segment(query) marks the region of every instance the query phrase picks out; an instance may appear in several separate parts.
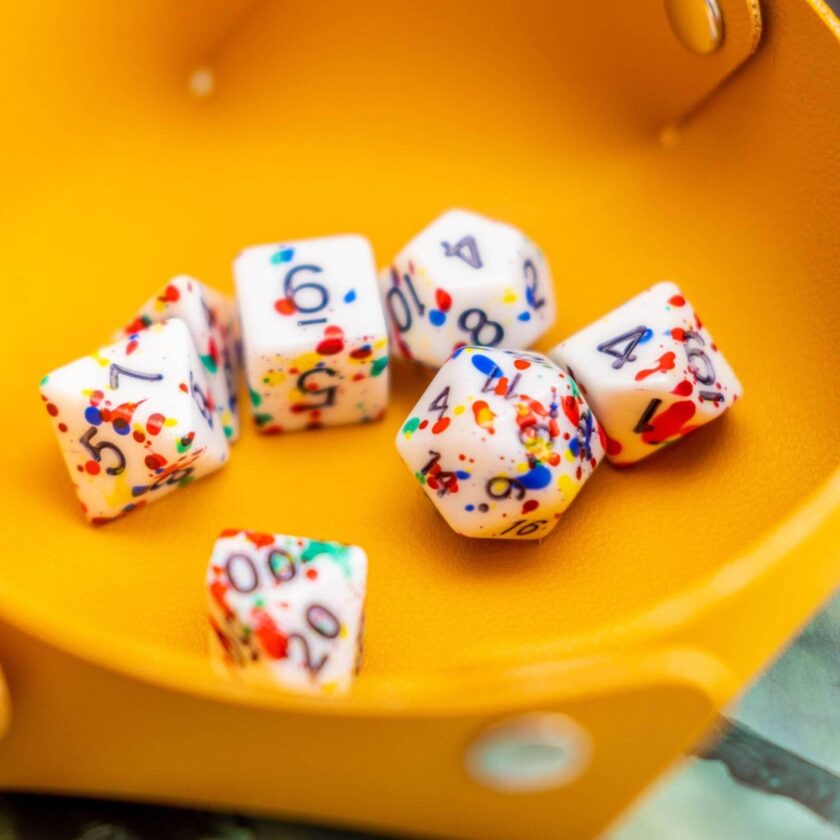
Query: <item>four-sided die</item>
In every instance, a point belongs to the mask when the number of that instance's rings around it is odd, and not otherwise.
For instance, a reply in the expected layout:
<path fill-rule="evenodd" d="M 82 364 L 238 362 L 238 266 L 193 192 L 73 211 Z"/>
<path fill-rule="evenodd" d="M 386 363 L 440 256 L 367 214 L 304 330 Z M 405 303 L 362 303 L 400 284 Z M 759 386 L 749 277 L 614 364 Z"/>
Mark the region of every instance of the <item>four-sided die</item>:
<path fill-rule="evenodd" d="M 179 318 L 185 323 L 193 339 L 208 381 L 209 399 L 227 438 L 232 442 L 237 438 L 239 425 L 237 409 L 235 326 L 237 322 L 233 300 L 187 275 L 179 275 L 171 280 L 160 293 L 149 299 L 139 310 L 133 320 L 113 336 L 113 340 L 119 340 L 169 318 Z"/>
<path fill-rule="evenodd" d="M 361 236 L 344 235 L 247 248 L 235 260 L 234 267 L 243 334 L 246 373 L 256 426 L 263 432 L 278 432 L 379 419 L 384 413 L 388 396 L 388 349 L 387 332 L 377 288 L 373 255 L 369 243 Z"/>
<path fill-rule="evenodd" d="M 438 372 L 397 434 L 397 451 L 452 529 L 465 536 L 516 539 L 538 539 L 550 532 L 603 457 L 605 444 L 604 434 L 573 379 L 543 355 L 470 346 L 458 349 Z"/>
<path fill-rule="evenodd" d="M 663 281 L 642 293 L 559 344 L 550 352 L 550 356 L 576 379 L 608 435 L 607 456 L 616 466 L 632 464 L 718 417 L 742 395 L 741 384 L 690 304 L 675 284 Z"/>
<path fill-rule="evenodd" d="M 509 225 L 465 210 L 450 210 L 439 217 L 407 244 L 394 260 L 391 267 L 380 274 L 380 285 L 389 319 L 393 342 L 402 355 L 434 367 L 441 366 L 455 349 L 467 344 L 518 349 L 530 346 L 554 323 L 555 301 L 550 271 L 540 249 L 520 231 Z"/>
<path fill-rule="evenodd" d="M 109 521 L 151 500 L 157 499 L 226 463 L 229 446 L 217 417 L 212 413 L 207 381 L 185 322 L 175 319 L 154 325 L 126 339 L 58 369 L 43 378 L 40 390 L 85 514 L 95 524 Z"/>
<path fill-rule="evenodd" d="M 215 544 L 207 575 L 211 653 L 226 673 L 256 684 L 272 684 L 299 691 L 342 691 L 348 688 L 360 664 L 367 563 L 365 552 L 357 546 L 284 535 L 231 530 L 223 532 Z"/>

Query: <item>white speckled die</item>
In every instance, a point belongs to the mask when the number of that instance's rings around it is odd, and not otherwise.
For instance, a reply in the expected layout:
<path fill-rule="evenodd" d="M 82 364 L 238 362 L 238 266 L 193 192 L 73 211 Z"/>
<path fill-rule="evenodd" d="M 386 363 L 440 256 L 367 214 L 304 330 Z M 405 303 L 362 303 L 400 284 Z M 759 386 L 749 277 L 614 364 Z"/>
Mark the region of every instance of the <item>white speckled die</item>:
<path fill-rule="evenodd" d="M 540 539 L 552 530 L 603 457 L 606 438 L 573 379 L 541 354 L 467 346 L 458 349 L 439 371 L 397 434 L 396 448 L 417 481 L 451 527 L 464 536 L 511 539 Z"/>
<path fill-rule="evenodd" d="M 510 225 L 465 210 L 450 210 L 439 217 L 407 244 L 394 260 L 391 267 L 380 274 L 380 284 L 394 344 L 403 356 L 434 367 L 441 366 L 455 349 L 467 344 L 518 349 L 528 347 L 553 325 L 555 318 L 555 300 L 550 270 L 541 250 L 520 231 Z"/>
<path fill-rule="evenodd" d="M 718 417 L 742 395 L 742 385 L 690 304 L 675 284 L 664 281 L 652 287 L 559 344 L 550 352 L 550 356 L 576 379 L 608 435 L 607 455 L 610 461 L 620 466 L 633 464 Z"/>
<path fill-rule="evenodd" d="M 246 373 L 256 427 L 262 432 L 273 433 L 379 419 L 384 414 L 388 397 L 388 345 L 386 325 L 378 295 L 373 256 L 369 243 L 361 236 L 346 235 L 296 241 L 248 248 L 235 259 L 234 268 L 242 327 Z"/>
<path fill-rule="evenodd" d="M 239 426 L 237 406 L 237 371 L 235 338 L 237 330 L 235 306 L 233 300 L 190 276 L 180 275 L 171 280 L 161 292 L 148 300 L 140 309 L 133 320 L 112 336 L 115 341 L 125 338 L 156 323 L 172 318 L 179 318 L 187 325 L 204 368 L 215 411 L 227 438 L 233 443 L 238 436 Z"/>
<path fill-rule="evenodd" d="M 228 459 L 228 441 L 214 412 L 205 373 L 185 323 L 177 319 L 156 324 L 118 343 L 55 370 L 41 381 L 41 393 L 85 514 L 93 524 L 103 523 L 159 498 L 222 466 Z"/>
<path fill-rule="evenodd" d="M 229 530 L 223 532 L 214 547 L 207 574 L 211 657 L 225 674 L 254 684 L 271 685 L 302 692 L 345 692 L 360 666 L 367 567 L 367 557 L 360 547 L 285 535 Z"/>

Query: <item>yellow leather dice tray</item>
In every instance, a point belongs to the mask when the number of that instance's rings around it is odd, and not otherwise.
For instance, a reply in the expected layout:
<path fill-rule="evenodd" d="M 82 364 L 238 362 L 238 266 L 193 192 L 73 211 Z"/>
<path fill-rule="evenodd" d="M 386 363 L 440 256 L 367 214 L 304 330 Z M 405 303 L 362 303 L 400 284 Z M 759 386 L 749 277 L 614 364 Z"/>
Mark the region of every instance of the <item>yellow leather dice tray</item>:
<path fill-rule="evenodd" d="M 1 788 L 90 794 L 231 808 L 399 832 L 480 838 L 593 837 L 686 748 L 831 591 L 840 577 L 838 326 L 840 42 L 837 20 L 819 0 L 720 1 L 725 36 L 719 50 L 700 56 L 682 46 L 659 2 L 406 2 L 58 2 L 6 4 L 0 15 L 2 322 L 3 551 L 0 557 Z M 340 232 L 364 232 L 383 266 L 414 232 L 451 205 L 467 207 L 515 223 L 542 245 L 554 271 L 560 315 L 542 350 L 654 282 L 673 278 L 695 304 L 744 384 L 745 396 L 727 416 L 629 471 L 601 466 L 552 536 L 536 544 L 465 540 L 449 530 L 416 486 L 392 447 L 397 428 L 432 374 L 395 361 L 388 417 L 376 424 L 262 439 L 247 427 L 227 468 L 111 525 L 93 529 L 81 515 L 36 388 L 43 373 L 93 349 L 171 275 L 187 271 L 229 292 L 231 259 L 245 245 Z M 365 668 L 347 697 L 309 698 L 229 684 L 213 675 L 207 660 L 203 572 L 216 533 L 225 526 L 308 534 L 360 544 L 370 558 Z M 486 729 L 526 715 L 556 712 L 574 721 L 590 743 L 588 758 L 565 783 L 527 794 L 489 788 L 469 772 L 465 757 Z"/>

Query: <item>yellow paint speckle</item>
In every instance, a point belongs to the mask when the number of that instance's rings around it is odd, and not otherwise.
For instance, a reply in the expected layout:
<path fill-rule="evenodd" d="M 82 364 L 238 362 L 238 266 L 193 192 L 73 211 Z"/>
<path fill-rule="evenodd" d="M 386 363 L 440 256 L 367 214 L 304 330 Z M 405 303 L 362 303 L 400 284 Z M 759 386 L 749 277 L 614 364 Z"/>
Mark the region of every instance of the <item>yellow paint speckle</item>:
<path fill-rule="evenodd" d="M 458 405 L 453 409 L 453 413 L 456 415 L 461 415 L 465 410 L 465 406 L 463 405 Z"/>
<path fill-rule="evenodd" d="M 513 289 L 509 288 L 505 290 L 505 293 L 502 299 L 504 303 L 512 304 L 516 302 L 518 298 L 516 293 Z"/>

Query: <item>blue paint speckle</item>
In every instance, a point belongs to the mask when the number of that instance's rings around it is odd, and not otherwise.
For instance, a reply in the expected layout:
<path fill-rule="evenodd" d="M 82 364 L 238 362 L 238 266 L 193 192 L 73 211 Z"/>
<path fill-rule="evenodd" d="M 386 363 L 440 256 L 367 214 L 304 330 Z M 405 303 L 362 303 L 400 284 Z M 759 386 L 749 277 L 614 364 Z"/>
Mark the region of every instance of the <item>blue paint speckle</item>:
<path fill-rule="evenodd" d="M 542 489 L 548 486 L 551 480 L 552 475 L 551 470 L 542 464 L 538 464 L 523 475 L 518 477 L 518 481 L 527 489 Z"/>
<path fill-rule="evenodd" d="M 466 345 L 462 345 L 458 347 L 454 350 L 450 356 L 450 359 L 456 359 L 464 350 Z"/>
<path fill-rule="evenodd" d="M 456 471 L 456 473 L 458 479 L 464 480 L 469 478 L 471 474 L 469 472 L 461 470 Z"/>
<path fill-rule="evenodd" d="M 652 329 L 647 328 L 639 340 L 639 343 L 645 343 L 649 341 L 652 337 L 653 333 Z M 670 335 L 670 329 L 666 334 Z"/>
<path fill-rule="evenodd" d="M 102 420 L 100 412 L 95 406 L 89 406 L 85 411 L 84 415 L 87 422 L 94 426 L 98 426 L 101 424 Z"/>
<path fill-rule="evenodd" d="M 569 443 L 569 449 L 573 456 L 576 457 L 580 454 L 580 441 L 576 438 L 572 438 Z"/>
<path fill-rule="evenodd" d="M 530 320 L 531 316 L 530 312 L 524 311 L 518 315 L 518 321 L 526 322 Z"/>
<path fill-rule="evenodd" d="M 445 323 L 446 319 L 446 314 L 441 311 L 436 309 L 432 309 L 429 313 L 429 319 L 431 323 L 435 326 L 441 326 Z"/>
<path fill-rule="evenodd" d="M 270 261 L 273 264 L 280 264 L 292 261 L 294 254 L 294 248 L 285 248 L 276 252 L 271 256 Z"/>
<path fill-rule="evenodd" d="M 536 308 L 535 291 L 531 285 L 526 288 L 526 298 L 527 302 L 532 308 Z"/>
<path fill-rule="evenodd" d="M 465 506 L 465 510 L 469 512 L 473 511 L 476 507 L 472 504 L 468 504 Z"/>
<path fill-rule="evenodd" d="M 357 297 L 356 290 L 352 289 L 345 294 L 344 298 L 344 302 L 348 304 L 354 302 Z"/>
<path fill-rule="evenodd" d="M 502 372 L 498 365 L 489 357 L 479 354 L 472 355 L 472 363 L 474 367 L 482 373 L 491 378 L 496 378 L 501 376 Z"/>

